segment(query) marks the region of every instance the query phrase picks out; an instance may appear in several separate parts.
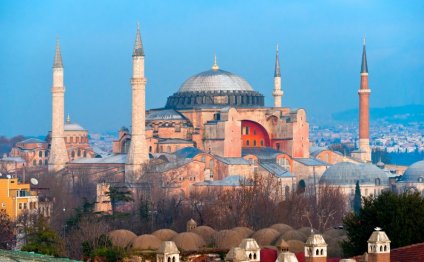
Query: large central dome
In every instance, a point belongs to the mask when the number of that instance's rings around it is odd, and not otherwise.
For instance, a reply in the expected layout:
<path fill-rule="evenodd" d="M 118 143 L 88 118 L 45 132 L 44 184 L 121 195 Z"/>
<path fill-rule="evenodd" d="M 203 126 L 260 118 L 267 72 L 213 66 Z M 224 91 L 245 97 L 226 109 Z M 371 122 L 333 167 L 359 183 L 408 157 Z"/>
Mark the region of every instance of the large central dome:
<path fill-rule="evenodd" d="M 264 99 L 263 95 L 255 91 L 245 79 L 232 73 L 219 69 L 215 57 L 215 62 L 211 70 L 205 71 L 195 75 L 186 80 L 181 86 L 178 91 L 168 98 L 166 108 L 181 109 L 199 108 L 212 107 L 216 108 L 229 106 L 238 107 L 260 107 L 264 106 Z"/>
<path fill-rule="evenodd" d="M 191 77 L 184 82 L 180 88 L 178 92 L 184 92 L 207 91 L 253 91 L 253 89 L 247 81 L 241 77 L 232 73 L 223 70 L 217 69 L 212 69 L 207 71 L 197 74 Z"/>

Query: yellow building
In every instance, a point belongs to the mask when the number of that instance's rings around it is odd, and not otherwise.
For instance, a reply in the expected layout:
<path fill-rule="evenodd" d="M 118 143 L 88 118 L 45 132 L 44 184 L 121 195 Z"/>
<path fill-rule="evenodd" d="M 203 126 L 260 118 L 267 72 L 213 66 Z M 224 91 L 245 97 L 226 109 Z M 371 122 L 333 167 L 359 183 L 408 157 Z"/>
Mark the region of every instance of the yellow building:
<path fill-rule="evenodd" d="M 8 215 L 14 220 L 21 215 L 24 211 L 35 212 L 38 207 L 38 197 L 36 192 L 30 190 L 30 184 L 19 184 L 17 178 L 5 178 L 1 177 L 0 180 L 0 209 L 5 210 Z"/>

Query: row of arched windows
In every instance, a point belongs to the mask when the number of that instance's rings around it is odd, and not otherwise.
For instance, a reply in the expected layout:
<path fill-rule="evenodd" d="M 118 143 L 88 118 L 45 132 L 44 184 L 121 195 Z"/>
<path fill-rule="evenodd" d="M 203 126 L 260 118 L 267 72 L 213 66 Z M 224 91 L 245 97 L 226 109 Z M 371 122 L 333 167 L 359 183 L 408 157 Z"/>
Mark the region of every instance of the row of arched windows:
<path fill-rule="evenodd" d="M 87 152 L 84 150 L 77 149 L 79 150 L 75 151 L 71 151 L 71 157 L 74 158 L 76 157 L 74 156 L 80 157 L 81 157 L 81 156 L 85 158 L 86 156 L 87 158 Z"/>
<path fill-rule="evenodd" d="M 44 154 L 44 157 L 48 157 L 48 151 L 41 151 L 41 149 L 38 153 L 39 157 L 43 157 Z"/>
<path fill-rule="evenodd" d="M 88 143 L 88 137 L 84 136 L 78 137 L 79 136 L 74 137 L 70 136 L 72 137 L 65 137 L 65 142 L 68 143 Z"/>
<path fill-rule="evenodd" d="M 44 161 L 40 159 L 37 161 L 35 158 L 33 161 L 33 166 L 42 166 L 44 162 L 44 165 L 48 165 L 48 161 L 46 158 Z"/>

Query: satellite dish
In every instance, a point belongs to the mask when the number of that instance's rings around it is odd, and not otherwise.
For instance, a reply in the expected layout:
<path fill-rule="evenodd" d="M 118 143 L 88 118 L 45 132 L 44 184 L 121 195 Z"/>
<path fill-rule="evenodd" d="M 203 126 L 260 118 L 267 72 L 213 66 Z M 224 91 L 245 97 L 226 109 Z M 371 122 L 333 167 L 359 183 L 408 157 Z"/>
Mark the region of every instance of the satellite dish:
<path fill-rule="evenodd" d="M 38 180 L 35 178 L 31 178 L 30 181 L 30 183 L 34 185 L 38 185 Z"/>
<path fill-rule="evenodd" d="M 11 175 L 7 175 L 7 178 L 10 179 L 11 177 Z"/>

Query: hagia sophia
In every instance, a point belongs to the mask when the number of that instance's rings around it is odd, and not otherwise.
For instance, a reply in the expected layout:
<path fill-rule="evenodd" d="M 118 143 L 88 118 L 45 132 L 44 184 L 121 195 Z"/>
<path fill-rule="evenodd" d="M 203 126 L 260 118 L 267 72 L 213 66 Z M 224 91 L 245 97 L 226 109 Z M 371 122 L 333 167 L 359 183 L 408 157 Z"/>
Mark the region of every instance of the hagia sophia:
<path fill-rule="evenodd" d="M 117 140 L 113 142 L 113 154 L 98 158 L 88 142 L 88 131 L 64 116 L 65 98 L 64 69 L 59 42 L 57 44 L 53 67 L 52 102 L 52 129 L 45 140 L 29 139 L 17 143 L 8 156 L 4 156 L 1 161 L 16 167 L 48 168 L 49 172 L 73 173 L 77 170 L 88 174 L 105 170 L 112 174 L 111 182 L 138 183 L 142 173 L 149 173 L 161 178 L 162 186 L 171 188 L 176 195 L 187 196 L 194 189 L 235 187 L 249 184 L 257 176 L 273 179 L 278 184 L 275 191 L 283 195 L 323 183 L 340 187 L 348 196 L 353 194 L 356 181 L 360 183 L 362 196 L 377 195 L 383 190 L 424 190 L 424 161 L 418 162 L 407 169 L 403 175 L 389 172 L 382 163 L 371 165 L 371 152 L 369 138 L 369 99 L 371 91 L 368 85 L 368 70 L 365 40 L 363 46 L 359 91 L 359 148 L 349 156 L 324 148 L 314 147 L 309 140 L 309 125 L 305 109 L 284 108 L 282 78 L 278 47 L 275 55 L 274 86 L 271 93 L 275 101 L 272 106 L 265 106 L 264 95 L 256 91 L 246 79 L 221 68 L 216 57 L 211 69 L 196 74 L 186 80 L 167 100 L 163 108 L 145 110 L 145 95 L 149 90 L 144 73 L 144 51 L 139 28 L 137 28 L 135 44 L 132 56 L 133 66 L 131 82 L 132 96 L 131 129 L 121 127 Z M 65 91 L 72 92 L 72 86 Z"/>

